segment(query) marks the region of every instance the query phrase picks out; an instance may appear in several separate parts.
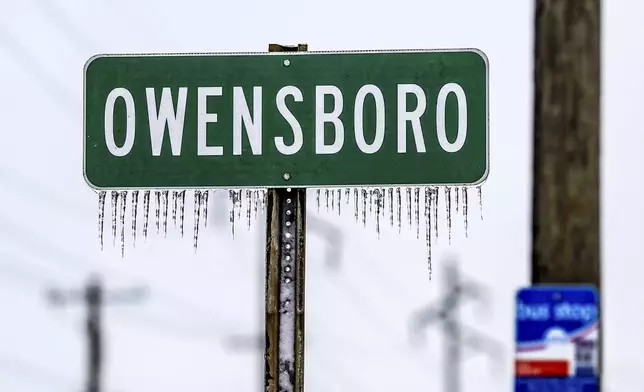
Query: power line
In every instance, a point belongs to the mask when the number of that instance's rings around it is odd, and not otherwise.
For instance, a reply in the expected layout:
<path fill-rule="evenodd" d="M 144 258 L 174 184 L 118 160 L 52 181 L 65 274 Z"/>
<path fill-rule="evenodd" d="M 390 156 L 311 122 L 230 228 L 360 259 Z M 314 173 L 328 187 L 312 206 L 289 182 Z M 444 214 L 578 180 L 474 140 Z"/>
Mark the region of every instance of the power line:
<path fill-rule="evenodd" d="M 167 335 L 171 335 L 175 338 L 186 339 L 198 344 L 209 343 L 222 344 L 221 337 L 217 334 L 208 326 L 197 328 L 195 324 L 182 323 L 178 323 L 172 320 L 158 317 L 138 311 L 133 313 L 125 312 L 127 313 L 118 312 L 114 313 L 115 317 L 124 319 L 126 323 L 142 326 Z M 4 252 L 0 250 L 0 260 L 5 260 L 10 259 L 20 263 L 10 265 L 4 263 L 0 264 L 0 277 L 6 278 L 10 276 L 9 282 L 13 284 L 20 283 L 20 287 L 24 289 L 26 286 L 34 289 L 52 285 L 52 279 L 34 269 L 29 267 L 25 260 L 8 255 Z M 118 297 L 112 297 L 112 300 L 118 300 Z M 226 343 L 224 340 L 223 344 L 225 347 Z"/>
<path fill-rule="evenodd" d="M 35 77 L 41 86 L 50 93 L 55 102 L 66 110 L 68 114 L 73 115 L 81 108 L 79 106 L 71 105 L 71 102 L 76 102 L 79 100 L 62 85 L 49 75 L 45 68 L 39 65 L 40 63 L 18 44 L 16 38 L 11 36 L 7 31 L 0 30 L 0 43 L 18 63 Z"/>
<path fill-rule="evenodd" d="M 76 200 L 70 200 L 52 191 L 44 186 L 40 185 L 38 181 L 23 174 L 16 175 L 4 167 L 0 166 L 0 181 L 8 185 L 6 190 L 11 190 L 15 189 L 20 191 L 21 200 L 30 199 L 39 203 L 46 201 L 48 206 L 56 205 L 55 211 L 60 212 L 67 217 L 73 217 L 80 221 L 87 219 L 87 215 L 79 213 L 79 206 L 83 208 L 90 208 L 89 204 Z M 30 190 L 27 192 L 24 190 Z"/>
<path fill-rule="evenodd" d="M 15 284 L 19 282 L 23 284 L 31 285 L 36 287 L 40 287 L 51 282 L 51 278 L 44 275 L 41 271 L 36 269 L 22 258 L 10 255 L 3 250 L 0 250 L 0 260 L 5 261 L 10 260 L 14 262 L 13 264 L 0 263 L 0 267 L 2 270 L 0 277 L 7 278 L 11 276 L 10 282 Z"/>
<path fill-rule="evenodd" d="M 88 33 L 75 27 L 75 23 L 62 11 L 54 4 L 56 3 L 46 0 L 37 0 L 39 10 L 45 14 L 50 19 L 54 25 L 77 50 L 83 53 L 89 52 L 96 46 L 87 39 Z"/>
<path fill-rule="evenodd" d="M 61 390 L 69 391 L 74 390 L 74 382 L 69 378 L 62 376 L 51 371 L 14 357 L 0 357 L 0 372 L 8 377 L 12 377 L 33 385 L 39 385 L 43 387 L 43 391 L 50 391 L 57 386 Z"/>
<path fill-rule="evenodd" d="M 55 245 L 33 234 L 29 231 L 23 228 L 0 215 L 0 233 L 25 247 L 40 254 L 45 259 L 49 261 L 55 261 L 62 266 L 70 268 L 79 268 L 87 266 L 87 262 L 70 252 L 62 249 Z M 193 303 L 182 298 L 168 291 L 155 287 L 154 290 L 155 297 L 184 311 L 190 312 L 202 319 L 207 320 L 214 334 L 225 335 L 232 332 L 233 328 L 217 318 L 210 312 Z M 112 269 L 112 275 L 116 274 L 122 278 L 127 277 L 130 281 L 134 278 L 123 273 Z"/>

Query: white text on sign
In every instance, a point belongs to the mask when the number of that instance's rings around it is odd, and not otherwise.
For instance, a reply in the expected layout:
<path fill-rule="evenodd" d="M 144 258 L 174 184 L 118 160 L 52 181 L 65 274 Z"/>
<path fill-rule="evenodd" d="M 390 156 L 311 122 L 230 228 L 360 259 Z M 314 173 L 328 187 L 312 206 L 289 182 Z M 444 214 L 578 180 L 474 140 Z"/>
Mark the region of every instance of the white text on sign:
<path fill-rule="evenodd" d="M 160 156 L 164 134 L 168 130 L 172 156 L 181 156 L 188 87 L 179 88 L 175 104 L 169 87 L 162 87 L 158 108 L 156 104 L 158 89 L 150 87 L 145 89 L 152 156 Z M 319 155 L 340 153 L 345 141 L 345 128 L 340 116 L 344 108 L 344 99 L 340 89 L 332 85 L 315 86 L 315 153 Z M 383 144 L 385 136 L 385 101 L 381 90 L 375 85 L 369 84 L 361 87 L 357 92 L 354 104 L 354 138 L 359 150 L 366 154 L 373 154 L 379 151 Z M 461 86 L 455 83 L 447 83 L 438 92 L 436 107 L 436 128 L 438 141 L 442 149 L 449 153 L 457 152 L 464 146 L 467 136 L 467 102 L 465 93 Z M 108 150 L 113 156 L 120 157 L 128 155 L 133 148 L 136 132 L 136 110 L 133 96 L 128 89 L 120 87 L 112 90 L 106 99 L 104 124 L 105 140 Z M 232 90 L 233 101 L 232 124 L 232 155 L 242 155 L 242 131 L 247 135 L 250 150 L 253 155 L 262 155 L 262 86 L 255 86 L 252 90 L 252 105 L 249 104 L 242 87 L 234 86 Z M 407 153 L 407 127 L 409 122 L 417 153 L 425 153 L 426 149 L 420 119 L 426 110 L 427 98 L 422 88 L 415 84 L 398 84 L 396 117 L 397 131 L 397 153 Z M 274 145 L 277 151 L 284 155 L 294 155 L 303 148 L 304 138 L 301 124 L 285 103 L 288 96 L 296 103 L 304 102 L 304 96 L 297 86 L 284 86 L 276 93 L 275 100 L 277 110 L 290 126 L 292 134 L 292 143 L 287 145 L 283 136 L 274 137 Z M 206 104 L 208 97 L 223 96 L 223 87 L 197 87 L 197 156 L 224 156 L 224 146 L 207 145 L 207 123 L 218 123 L 218 112 L 208 112 Z M 457 135 L 455 141 L 449 141 L 446 132 L 446 108 L 447 98 L 450 93 L 456 94 L 458 109 Z M 126 114 L 125 139 L 121 146 L 117 145 L 114 136 L 114 107 L 119 98 L 124 101 Z M 370 95 L 375 104 L 375 136 L 370 143 L 366 141 L 363 120 L 365 101 Z M 324 135 L 326 122 L 334 125 L 334 135 L 332 143 L 326 144 Z M 417 103 L 414 108 L 408 108 L 407 95 L 414 95 Z M 324 102 L 327 95 L 333 97 L 333 108 L 326 108 Z"/>

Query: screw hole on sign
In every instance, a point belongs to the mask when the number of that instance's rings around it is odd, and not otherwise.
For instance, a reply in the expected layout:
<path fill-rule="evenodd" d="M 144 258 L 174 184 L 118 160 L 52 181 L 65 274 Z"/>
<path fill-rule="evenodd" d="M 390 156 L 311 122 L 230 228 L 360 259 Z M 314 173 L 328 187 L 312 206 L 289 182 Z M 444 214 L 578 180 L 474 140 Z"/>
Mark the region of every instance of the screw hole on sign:
<path fill-rule="evenodd" d="M 289 197 L 286 201 L 286 202 L 290 204 L 292 201 Z"/>
<path fill-rule="evenodd" d="M 288 67 L 290 64 L 290 60 L 286 59 L 285 59 L 283 63 L 284 65 L 284 66 Z"/>
<path fill-rule="evenodd" d="M 292 214 L 291 210 L 287 210 L 286 213 L 286 215 L 291 215 Z"/>
<path fill-rule="evenodd" d="M 290 266 L 286 266 L 285 268 L 285 272 L 290 272 L 291 271 L 291 267 Z"/>
<path fill-rule="evenodd" d="M 286 278 L 285 281 L 286 283 L 290 283 L 291 281 L 291 279 L 290 278 Z"/>
<path fill-rule="evenodd" d="M 286 244 L 286 246 L 285 246 L 287 250 L 290 249 L 291 249 L 291 245 L 290 244 Z"/>
<path fill-rule="evenodd" d="M 290 233 L 286 233 L 285 236 L 286 238 L 290 238 L 291 236 L 291 234 Z"/>
<path fill-rule="evenodd" d="M 291 256 L 290 255 L 286 255 L 286 258 L 285 256 L 286 261 L 290 261 L 291 260 Z M 290 271 L 290 267 L 285 267 L 288 268 Z"/>
<path fill-rule="evenodd" d="M 291 226 L 291 222 L 286 222 L 286 226 L 289 227 Z"/>

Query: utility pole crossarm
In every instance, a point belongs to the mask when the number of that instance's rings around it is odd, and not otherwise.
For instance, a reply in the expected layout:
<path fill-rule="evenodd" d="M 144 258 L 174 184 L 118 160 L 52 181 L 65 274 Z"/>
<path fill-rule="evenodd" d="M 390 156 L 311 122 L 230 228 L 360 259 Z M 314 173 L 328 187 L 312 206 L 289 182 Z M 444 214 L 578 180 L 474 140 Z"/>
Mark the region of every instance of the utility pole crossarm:
<path fill-rule="evenodd" d="M 440 321 L 443 317 L 444 310 L 433 306 L 428 306 L 416 312 L 415 311 L 411 318 L 411 325 L 412 329 L 416 330 L 420 330 L 436 322 Z"/>
<path fill-rule="evenodd" d="M 113 304 L 124 304 L 140 302 L 147 299 L 148 293 L 147 287 L 143 286 L 139 286 L 137 287 L 118 289 L 108 292 L 106 292 L 104 296 L 106 305 Z"/>
<path fill-rule="evenodd" d="M 140 286 L 106 292 L 102 292 L 101 302 L 105 305 L 112 305 L 133 304 L 147 299 L 147 287 Z M 47 290 L 46 295 L 48 302 L 53 306 L 63 306 L 80 302 L 86 301 L 91 285 L 83 289 L 72 289 L 66 290 L 55 288 Z"/>
<path fill-rule="evenodd" d="M 142 300 L 147 292 L 146 287 L 135 287 L 106 293 L 99 278 L 92 278 L 83 289 L 62 290 L 58 289 L 48 289 L 47 298 L 50 304 L 54 306 L 63 306 L 69 304 L 84 303 L 86 308 L 86 319 L 85 323 L 88 351 L 88 360 L 87 379 L 85 392 L 100 392 L 103 357 L 102 330 L 102 308 L 107 304 L 130 304 Z"/>
<path fill-rule="evenodd" d="M 469 299 L 479 301 L 486 302 L 488 299 L 486 290 L 479 284 L 475 282 L 468 281 L 467 283 L 459 286 L 459 291 L 462 296 Z"/>

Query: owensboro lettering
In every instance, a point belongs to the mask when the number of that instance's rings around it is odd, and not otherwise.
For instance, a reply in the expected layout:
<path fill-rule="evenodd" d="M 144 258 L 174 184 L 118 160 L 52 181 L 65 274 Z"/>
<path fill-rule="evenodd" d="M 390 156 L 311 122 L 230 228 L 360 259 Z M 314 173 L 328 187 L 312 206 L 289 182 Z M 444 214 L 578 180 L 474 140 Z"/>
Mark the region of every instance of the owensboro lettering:
<path fill-rule="evenodd" d="M 189 88 L 181 87 L 173 91 L 168 87 L 145 87 L 146 106 L 147 112 L 140 113 L 142 102 L 135 102 L 133 95 L 127 88 L 119 87 L 112 89 L 107 96 L 105 103 L 104 132 L 107 149 L 115 157 L 126 157 L 132 150 L 136 136 L 136 117 L 144 115 L 148 118 L 151 156 L 160 156 L 166 131 L 169 136 L 170 151 L 173 156 L 181 156 L 188 95 L 195 94 L 197 101 L 197 134 L 196 143 L 198 156 L 242 155 L 243 134 L 245 133 L 251 155 L 263 155 L 263 110 L 269 106 L 264 104 L 266 98 L 274 100 L 276 109 L 288 125 L 273 132 L 282 136 L 273 137 L 273 146 L 281 155 L 293 155 L 298 153 L 304 145 L 304 136 L 302 124 L 289 108 L 287 98 L 293 102 L 289 105 L 300 105 L 311 98 L 314 103 L 314 124 L 306 124 L 314 128 L 315 150 L 316 155 L 336 154 L 341 151 L 346 138 L 353 137 L 360 151 L 365 154 L 373 154 L 379 151 L 385 139 L 385 105 L 395 105 L 397 151 L 400 155 L 407 153 L 407 137 L 410 132 L 417 153 L 426 153 L 426 148 L 420 119 L 427 109 L 428 99 L 422 87 L 416 84 L 396 84 L 396 102 L 385 102 L 381 88 L 372 84 L 366 84 L 358 89 L 351 107 L 347 109 L 341 89 L 333 85 L 316 85 L 314 97 L 304 97 L 302 92 L 297 86 L 289 85 L 280 88 L 274 97 L 264 97 L 262 85 L 244 89 L 238 85 L 226 90 L 219 86 Z M 448 153 L 458 152 L 466 142 L 468 116 L 466 93 L 458 83 L 447 83 L 441 87 L 436 97 L 436 125 L 437 139 L 441 148 Z M 449 141 L 446 132 L 446 106 L 449 94 L 455 95 L 458 115 L 456 139 Z M 121 145 L 116 144 L 114 132 L 114 112 L 117 104 L 124 105 L 126 120 L 124 125 L 125 137 Z M 221 97 L 225 94 L 232 94 L 232 113 L 221 113 L 207 107 L 206 102 L 209 97 Z M 224 151 L 224 146 L 207 143 L 207 132 L 228 132 L 232 140 L 232 151 Z M 375 105 L 375 129 L 364 130 L 363 115 L 366 105 Z M 208 124 L 217 123 L 221 116 L 232 116 L 232 129 L 207 128 Z M 340 115 L 345 109 L 353 111 L 353 124 L 343 124 Z M 333 136 L 330 143 L 325 139 L 325 126 L 329 122 L 333 127 Z M 408 96 L 415 96 L 416 105 L 408 105 Z M 331 97 L 332 105 L 325 105 L 327 95 Z"/>

